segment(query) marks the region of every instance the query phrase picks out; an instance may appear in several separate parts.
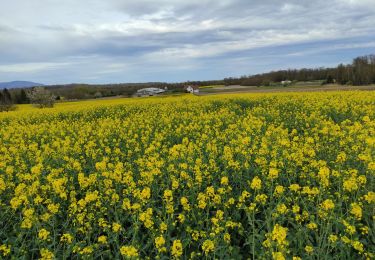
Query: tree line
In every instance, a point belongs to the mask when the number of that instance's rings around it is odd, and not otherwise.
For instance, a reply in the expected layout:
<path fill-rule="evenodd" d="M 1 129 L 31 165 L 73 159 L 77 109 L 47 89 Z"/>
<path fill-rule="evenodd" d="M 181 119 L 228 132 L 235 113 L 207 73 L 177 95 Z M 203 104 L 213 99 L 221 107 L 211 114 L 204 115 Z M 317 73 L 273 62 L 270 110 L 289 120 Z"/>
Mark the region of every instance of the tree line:
<path fill-rule="evenodd" d="M 225 78 L 222 84 L 229 85 L 266 86 L 269 85 L 273 82 L 279 82 L 288 80 L 291 81 L 322 81 L 322 83 L 335 83 L 345 85 L 364 85 L 375 84 L 375 55 L 367 55 L 355 58 L 352 63 L 347 65 L 341 64 L 334 68 L 330 68 L 300 69 L 293 69 L 274 71 L 268 73 L 258 74 L 250 76 L 243 76 L 239 78 Z"/>

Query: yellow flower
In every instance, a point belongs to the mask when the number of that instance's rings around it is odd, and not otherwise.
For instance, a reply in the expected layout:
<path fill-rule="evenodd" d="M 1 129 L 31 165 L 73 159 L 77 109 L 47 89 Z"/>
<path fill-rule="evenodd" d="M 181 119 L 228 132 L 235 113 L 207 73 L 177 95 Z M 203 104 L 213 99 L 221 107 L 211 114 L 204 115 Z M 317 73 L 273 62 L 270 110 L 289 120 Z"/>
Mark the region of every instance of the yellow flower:
<path fill-rule="evenodd" d="M 353 241 L 352 244 L 353 248 L 358 251 L 362 253 L 364 251 L 364 247 L 362 243 L 358 241 Z"/>
<path fill-rule="evenodd" d="M 29 218 L 33 217 L 34 211 L 34 209 L 30 208 L 28 209 L 27 209 L 23 211 L 23 215 L 27 218 Z"/>
<path fill-rule="evenodd" d="M 215 194 L 215 188 L 213 186 L 209 186 L 208 188 L 207 186 L 206 192 L 209 197 L 213 197 Z"/>
<path fill-rule="evenodd" d="M 116 233 L 120 231 L 122 227 L 121 224 L 120 224 L 116 222 L 112 224 L 112 230 Z"/>
<path fill-rule="evenodd" d="M 62 235 L 60 239 L 61 242 L 64 242 L 69 244 L 72 243 L 73 237 L 71 234 L 67 233 L 66 233 Z"/>
<path fill-rule="evenodd" d="M 297 214 L 298 213 L 300 212 L 300 207 L 297 205 L 293 205 L 292 209 L 293 213 Z"/>
<path fill-rule="evenodd" d="M 351 206 L 350 214 L 351 213 L 353 215 L 359 220 L 362 218 L 362 209 L 360 205 L 356 203 L 352 203 Z"/>
<path fill-rule="evenodd" d="M 30 229 L 32 227 L 33 223 L 33 221 L 31 219 L 27 218 L 26 218 L 22 221 L 21 226 L 21 228 L 28 229 Z"/>
<path fill-rule="evenodd" d="M 105 171 L 107 167 L 106 161 L 104 160 L 100 162 L 97 162 L 95 165 L 95 166 L 98 171 Z"/>
<path fill-rule="evenodd" d="M 50 233 L 50 232 L 45 229 L 41 229 L 38 233 L 38 238 L 42 240 L 47 240 Z"/>
<path fill-rule="evenodd" d="M 166 247 L 164 246 L 166 241 L 165 240 L 163 236 L 159 236 L 157 237 L 156 237 L 154 241 L 155 243 L 155 245 L 158 251 L 161 252 L 166 252 Z"/>
<path fill-rule="evenodd" d="M 176 258 L 181 256 L 183 252 L 183 249 L 182 244 L 180 240 L 174 240 L 171 248 L 171 253 L 173 257 L 177 257 Z"/>
<path fill-rule="evenodd" d="M 366 184 L 367 180 L 366 176 L 364 175 L 360 175 L 360 177 L 359 175 L 357 179 L 358 183 L 360 183 L 362 185 Z"/>
<path fill-rule="evenodd" d="M 250 187 L 255 190 L 260 190 L 262 186 L 262 182 L 260 178 L 256 176 L 257 177 L 254 177 L 251 183 Z"/>
<path fill-rule="evenodd" d="M 305 251 L 309 254 L 311 254 L 314 250 L 314 248 L 313 247 L 308 245 L 309 246 L 305 246 Z"/>
<path fill-rule="evenodd" d="M 180 201 L 182 206 L 184 210 L 189 211 L 190 211 L 190 207 L 188 199 L 185 197 L 181 197 Z"/>
<path fill-rule="evenodd" d="M 285 258 L 282 252 L 272 252 L 272 258 L 275 260 L 285 260 Z"/>
<path fill-rule="evenodd" d="M 172 202 L 173 200 L 173 192 L 170 190 L 165 190 L 164 193 L 164 200 L 167 202 Z"/>
<path fill-rule="evenodd" d="M 255 210 L 257 205 L 255 204 L 257 203 L 250 203 L 250 204 L 248 208 L 249 211 L 252 212 Z"/>
<path fill-rule="evenodd" d="M 341 239 L 345 244 L 347 244 L 351 243 L 351 240 L 346 236 L 342 236 Z"/>
<path fill-rule="evenodd" d="M 329 184 L 330 169 L 328 167 L 324 166 L 319 169 L 318 176 L 320 179 L 320 183 L 321 183 L 323 187 L 327 187 Z"/>
<path fill-rule="evenodd" d="M 127 198 L 126 198 L 123 200 L 122 207 L 124 210 L 129 210 L 133 207 L 131 207 L 131 203 L 129 199 Z"/>
<path fill-rule="evenodd" d="M 34 175 L 40 175 L 42 170 L 42 165 L 35 165 L 37 166 L 33 166 L 31 169 L 31 173 Z"/>
<path fill-rule="evenodd" d="M 364 194 L 364 199 L 369 203 L 374 203 L 375 201 L 375 192 L 373 192 L 369 191 L 365 196 Z"/>
<path fill-rule="evenodd" d="M 206 198 L 205 194 L 201 193 L 199 193 L 197 198 L 198 202 L 198 206 L 200 209 L 204 209 L 205 208 L 207 204 L 206 202 Z"/>
<path fill-rule="evenodd" d="M 148 200 L 150 198 L 151 194 L 151 189 L 148 187 L 147 187 L 143 189 L 141 193 L 141 198 L 144 200 Z"/>
<path fill-rule="evenodd" d="M 231 241 L 231 237 L 229 233 L 225 233 L 224 236 L 224 241 L 228 243 Z"/>
<path fill-rule="evenodd" d="M 288 211 L 288 210 L 285 204 L 280 204 L 278 205 L 277 205 L 276 209 L 278 213 L 283 214 L 287 213 Z"/>
<path fill-rule="evenodd" d="M 166 231 L 168 227 L 166 223 L 164 222 L 163 221 L 160 225 L 160 230 L 161 232 L 165 232 Z"/>
<path fill-rule="evenodd" d="M 179 222 L 182 223 L 185 221 L 185 215 L 183 214 L 179 214 L 177 218 L 178 218 Z"/>
<path fill-rule="evenodd" d="M 2 252 L 2 255 L 5 256 L 9 255 L 11 251 L 11 247 L 10 245 L 6 245 L 4 244 L 0 246 L 0 252 Z"/>
<path fill-rule="evenodd" d="M 269 170 L 268 177 L 270 179 L 274 179 L 278 178 L 279 174 L 279 173 L 278 169 L 274 168 L 270 168 Z"/>
<path fill-rule="evenodd" d="M 238 200 L 239 200 L 240 203 L 244 203 L 250 196 L 250 193 L 249 192 L 245 190 L 246 191 L 243 191 L 241 195 Z"/>
<path fill-rule="evenodd" d="M 107 242 L 107 237 L 103 235 L 98 237 L 98 242 L 102 244 L 106 244 Z"/>
<path fill-rule="evenodd" d="M 86 203 L 88 203 L 96 201 L 99 197 L 99 193 L 98 191 L 95 191 L 91 192 L 87 192 L 84 200 L 85 200 Z"/>
<path fill-rule="evenodd" d="M 213 241 L 211 240 L 206 240 L 203 242 L 202 249 L 206 255 L 207 254 L 210 252 L 214 251 L 215 247 L 215 245 Z"/>
<path fill-rule="evenodd" d="M 367 235 L 369 231 L 369 228 L 366 226 L 360 228 L 361 232 L 363 235 Z"/>
<path fill-rule="evenodd" d="M 178 189 L 179 185 L 179 184 L 178 180 L 174 179 L 173 181 L 172 179 L 172 189 L 174 190 Z"/>
<path fill-rule="evenodd" d="M 277 185 L 274 192 L 276 196 L 279 196 L 283 194 L 285 189 L 283 186 L 279 185 Z"/>
<path fill-rule="evenodd" d="M 90 255 L 93 251 L 93 247 L 91 246 L 87 246 L 83 248 L 79 253 L 83 255 Z"/>
<path fill-rule="evenodd" d="M 289 187 L 290 190 L 294 192 L 298 192 L 301 188 L 300 185 L 296 184 L 291 184 Z"/>
<path fill-rule="evenodd" d="M 285 228 L 281 226 L 278 224 L 276 224 L 273 229 L 271 236 L 271 239 L 277 242 L 278 244 L 282 245 L 286 245 L 287 243 L 286 238 L 288 230 L 288 228 Z"/>
<path fill-rule="evenodd" d="M 173 214 L 174 212 L 174 208 L 173 204 L 169 203 L 168 203 L 165 208 L 166 208 L 166 212 L 170 214 Z"/>
<path fill-rule="evenodd" d="M 310 223 L 306 225 L 308 229 L 315 230 L 317 229 L 317 224 L 313 222 L 310 222 Z"/>
<path fill-rule="evenodd" d="M 54 204 L 52 203 L 47 206 L 47 207 L 49 211 L 53 214 L 56 214 L 58 212 L 59 208 L 59 204 Z"/>
<path fill-rule="evenodd" d="M 46 212 L 47 213 L 42 214 L 40 217 L 41 220 L 45 222 L 46 222 L 50 219 L 52 215 L 50 213 Z"/>
<path fill-rule="evenodd" d="M 225 185 L 224 186 L 228 185 L 229 180 L 227 179 L 229 178 L 225 176 L 221 178 L 221 185 Z"/>
<path fill-rule="evenodd" d="M 348 179 L 343 182 L 343 188 L 345 191 L 349 191 L 350 192 L 358 190 L 359 187 L 357 183 L 357 179 L 354 177 L 352 177 Z"/>
<path fill-rule="evenodd" d="M 47 249 L 44 248 L 40 250 L 41 260 L 51 260 L 55 258 L 53 257 L 55 257 L 53 253 Z"/>
<path fill-rule="evenodd" d="M 264 205 L 266 203 L 268 196 L 265 194 L 260 194 L 255 197 L 255 201 Z"/>
<path fill-rule="evenodd" d="M 332 200 L 328 199 L 325 200 L 325 201 L 320 204 L 320 207 L 324 210 L 328 211 L 334 208 L 335 206 L 335 205 Z"/>
<path fill-rule="evenodd" d="M 145 212 L 142 212 L 139 216 L 139 220 L 142 221 L 146 228 L 151 228 L 153 226 L 154 222 L 152 220 L 152 216 L 153 212 L 152 208 L 148 208 Z"/>
<path fill-rule="evenodd" d="M 338 239 L 339 238 L 335 235 L 329 235 L 329 238 L 328 238 L 331 243 L 335 243 Z"/>
<path fill-rule="evenodd" d="M 193 240 L 196 241 L 198 241 L 200 235 L 199 232 L 194 230 L 191 235 Z"/>
<path fill-rule="evenodd" d="M 349 234 L 352 235 L 355 233 L 356 233 L 356 229 L 355 226 L 348 224 L 347 223 L 345 231 Z"/>
<path fill-rule="evenodd" d="M 134 246 L 122 246 L 120 249 L 121 256 L 122 255 L 126 257 L 137 257 L 139 256 L 138 251 Z"/>

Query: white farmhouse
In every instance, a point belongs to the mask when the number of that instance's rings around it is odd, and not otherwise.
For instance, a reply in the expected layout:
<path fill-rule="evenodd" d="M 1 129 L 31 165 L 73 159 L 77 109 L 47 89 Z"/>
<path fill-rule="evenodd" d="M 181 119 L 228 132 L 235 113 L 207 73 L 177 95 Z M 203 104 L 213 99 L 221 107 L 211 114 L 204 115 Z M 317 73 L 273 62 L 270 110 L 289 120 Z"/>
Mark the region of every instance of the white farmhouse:
<path fill-rule="evenodd" d="M 194 94 L 198 94 L 199 92 L 199 87 L 195 86 L 192 86 L 190 85 L 185 87 L 186 92 L 188 92 Z"/>
<path fill-rule="evenodd" d="M 293 82 L 289 80 L 284 80 L 286 81 L 281 81 L 281 84 L 285 86 L 285 85 L 289 85 Z"/>

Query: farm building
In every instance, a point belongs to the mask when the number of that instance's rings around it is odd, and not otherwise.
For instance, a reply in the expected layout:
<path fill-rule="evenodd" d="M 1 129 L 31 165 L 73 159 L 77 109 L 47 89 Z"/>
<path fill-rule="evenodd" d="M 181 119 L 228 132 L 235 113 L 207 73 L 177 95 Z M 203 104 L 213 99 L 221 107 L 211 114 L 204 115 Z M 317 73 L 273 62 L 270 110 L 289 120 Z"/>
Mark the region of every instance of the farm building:
<path fill-rule="evenodd" d="M 198 86 L 194 86 L 190 85 L 188 86 L 187 86 L 183 89 L 187 90 L 185 91 L 193 94 L 198 94 L 199 92 L 199 88 Z"/>
<path fill-rule="evenodd" d="M 289 80 L 284 80 L 286 81 L 281 81 L 281 84 L 285 86 L 285 85 L 289 85 L 293 82 Z"/>
<path fill-rule="evenodd" d="M 141 96 L 152 96 L 160 94 L 165 92 L 166 91 L 165 89 L 157 88 L 142 88 L 144 89 L 139 89 L 136 93 L 135 95 L 140 97 Z"/>

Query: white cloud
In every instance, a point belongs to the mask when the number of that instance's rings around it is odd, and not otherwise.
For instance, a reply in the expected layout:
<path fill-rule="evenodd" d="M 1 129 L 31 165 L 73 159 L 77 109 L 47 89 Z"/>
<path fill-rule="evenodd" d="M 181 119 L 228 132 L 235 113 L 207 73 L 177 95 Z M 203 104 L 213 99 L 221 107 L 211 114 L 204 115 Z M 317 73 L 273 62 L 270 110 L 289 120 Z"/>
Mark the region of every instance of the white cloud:
<path fill-rule="evenodd" d="M 228 62 L 230 54 L 264 48 L 321 42 L 323 45 L 330 41 L 350 41 L 347 46 L 363 46 L 346 48 L 365 49 L 370 47 L 364 43 L 375 39 L 375 0 L 343 0 L 325 1 L 289 0 L 285 1 L 273 0 L 220 0 L 193 0 L 189 1 L 175 0 L 129 0 L 125 1 L 115 0 L 83 0 L 79 1 L 71 0 L 60 1 L 54 0 L 14 0 L 0 2 L 0 72 L 27 73 L 47 71 L 42 78 L 57 77 L 51 71 L 64 73 L 73 69 L 77 70 L 71 76 L 88 78 L 90 72 L 76 64 L 77 59 L 89 64 L 93 74 L 111 74 L 119 80 L 127 81 L 126 71 L 135 71 L 141 66 L 148 71 L 160 71 L 161 67 L 177 71 L 179 63 L 182 68 L 195 69 L 191 66 L 203 63 L 208 59 L 217 58 L 216 64 Z M 341 47 L 326 46 L 318 50 L 337 50 Z M 314 53 L 308 47 L 295 53 Z M 165 71 L 163 76 L 166 80 L 171 71 Z"/>
<path fill-rule="evenodd" d="M 40 62 L 38 63 L 22 63 L 12 64 L 0 65 L 0 72 L 7 73 L 28 73 L 32 72 L 32 73 L 41 71 L 45 71 L 52 70 L 63 67 L 64 66 L 68 66 L 72 64 L 70 63 L 60 63 L 44 62 Z"/>

